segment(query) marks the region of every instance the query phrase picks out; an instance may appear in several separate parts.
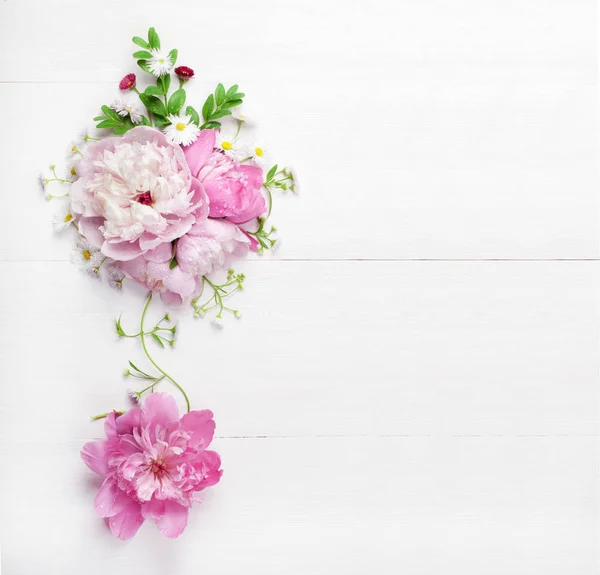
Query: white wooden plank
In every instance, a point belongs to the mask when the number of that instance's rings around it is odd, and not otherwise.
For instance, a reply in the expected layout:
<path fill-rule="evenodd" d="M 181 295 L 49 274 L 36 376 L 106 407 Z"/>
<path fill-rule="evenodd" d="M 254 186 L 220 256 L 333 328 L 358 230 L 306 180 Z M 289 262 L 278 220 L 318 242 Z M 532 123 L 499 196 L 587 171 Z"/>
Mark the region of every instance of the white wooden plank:
<path fill-rule="evenodd" d="M 391 115 L 373 130 L 372 120 L 356 118 L 359 92 L 343 100 L 346 87 L 337 87 L 337 113 L 319 115 L 321 103 L 305 95 L 289 95 L 298 105 L 298 115 L 290 114 L 287 106 L 270 110 L 260 91 L 247 90 L 252 103 L 257 103 L 267 149 L 272 142 L 277 162 L 297 162 L 302 180 L 302 196 L 277 197 L 272 218 L 284 240 L 277 258 L 339 259 L 590 258 L 598 257 L 598 181 L 596 165 L 596 87 L 542 85 L 514 86 L 504 91 L 490 84 L 431 88 L 427 86 L 405 87 L 381 95 Z M 37 171 L 52 162 L 61 163 L 69 140 L 93 118 L 101 104 L 110 103 L 119 92 L 113 84 L 0 85 L 0 107 L 9 109 L 18 101 L 28 113 L 7 116 L 4 129 L 12 136 L 3 142 L 0 163 L 4 174 L 1 204 L 7 216 L 0 230 L 0 260 L 68 260 L 66 245 L 52 239 L 51 215 L 58 205 L 46 206 L 36 179 Z M 210 84 L 198 81 L 193 90 L 199 103 Z M 24 215 L 32 233 L 22 234 Z"/>
<path fill-rule="evenodd" d="M 234 303 L 244 312 L 241 321 L 232 317 L 222 332 L 182 309 L 178 344 L 172 352 L 156 347 L 155 356 L 176 379 L 185 384 L 196 408 L 210 407 L 216 414 L 220 436 L 413 435 L 595 435 L 598 423 L 598 336 L 596 310 L 599 271 L 597 262 L 272 262 L 264 261 L 246 264 L 247 288 Z M 0 301 L 0 380 L 11 383 L 0 388 L 5 438 L 10 440 L 26 406 L 34 425 L 18 430 L 21 440 L 34 440 L 41 430 L 56 442 L 87 437 L 98 429 L 86 417 L 126 406 L 126 389 L 134 383 L 120 377 L 128 359 L 144 361 L 137 341 L 117 341 L 113 321 L 124 310 L 123 323 L 136 330 L 144 298 L 131 292 L 123 298 L 64 263 L 2 263 Z M 67 417 L 57 418 L 47 405 L 59 405 Z M 159 319 L 165 310 L 159 303 L 151 311 Z"/>
<path fill-rule="evenodd" d="M 207 494 L 207 502 L 193 510 L 188 530 L 177 540 L 165 540 L 151 524 L 144 525 L 136 538 L 125 544 L 114 539 L 91 509 L 96 485 L 79 459 L 78 443 L 44 442 L 42 436 L 34 441 L 18 441 L 1 449 L 0 501 L 2 505 L 3 571 L 7 575 L 60 575 L 85 571 L 86 575 L 135 572 L 156 575 L 163 573 L 261 573 L 277 575 L 388 573 L 491 575 L 521 574 L 536 575 L 596 575 L 598 546 L 597 497 L 598 438 L 322 438 L 218 440 L 215 447 L 222 453 L 225 472 L 222 483 Z"/>
<path fill-rule="evenodd" d="M 546 0 L 528 3 L 517 0 L 456 0 L 450 3 L 439 0 L 385 0 L 374 5 L 367 0 L 298 0 L 249 2 L 230 0 L 227 5 L 208 3 L 199 6 L 195 0 L 171 0 L 165 17 L 165 4 L 157 0 L 86 0 L 14 0 L 0 4 L 0 21 L 4 23 L 0 40 L 0 67 L 5 81 L 117 81 L 132 63 L 130 37 L 145 34 L 149 26 L 156 26 L 165 45 L 179 48 L 181 63 L 192 65 L 208 80 L 268 83 L 274 100 L 284 85 L 316 84 L 322 89 L 312 97 L 321 103 L 324 115 L 338 104 L 330 101 L 325 87 L 331 84 L 359 85 L 366 80 L 374 83 L 372 96 L 360 95 L 366 114 L 357 108 L 357 116 L 378 114 L 377 103 L 384 84 L 391 91 L 399 85 L 438 84 L 458 82 L 491 82 L 500 86 L 518 83 L 596 83 L 596 16 L 594 0 Z"/>

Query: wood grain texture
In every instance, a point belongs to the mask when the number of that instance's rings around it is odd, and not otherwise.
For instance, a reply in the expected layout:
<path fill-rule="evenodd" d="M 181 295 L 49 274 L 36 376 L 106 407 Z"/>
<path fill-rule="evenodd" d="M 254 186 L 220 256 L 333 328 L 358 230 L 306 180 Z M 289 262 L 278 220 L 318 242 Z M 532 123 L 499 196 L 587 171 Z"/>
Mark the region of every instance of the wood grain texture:
<path fill-rule="evenodd" d="M 192 0 L 6 0 L 0 3 L 0 109 L 6 111 L 0 148 L 0 530 L 3 575 L 148 574 L 409 575 L 598 575 L 598 366 L 598 169 L 597 13 L 594 0 L 384 0 L 303 0 L 209 3 Z M 137 341 L 117 341 L 112 322 L 122 310 L 125 325 L 137 324 L 144 294 L 132 285 L 121 295 L 77 272 L 68 262 L 73 236 L 53 234 L 50 222 L 56 203 L 46 204 L 35 180 L 37 170 L 61 159 L 68 141 L 106 104 L 119 95 L 115 83 L 132 68 L 129 38 L 156 25 L 164 42 L 179 49 L 180 61 L 197 69 L 188 97 L 199 104 L 218 81 L 240 84 L 247 96 L 245 110 L 260 126 L 253 134 L 280 164 L 294 163 L 302 178 L 302 195 L 277 198 L 273 218 L 284 240 L 278 253 L 241 263 L 248 286 L 235 300 L 244 317 L 220 330 L 182 310 L 176 313 L 180 338 L 174 351 L 155 350 L 156 359 L 187 385 L 194 406 L 213 408 L 217 421 L 216 447 L 222 454 L 226 475 L 192 514 L 185 536 L 166 541 L 150 524 L 126 545 L 114 539 L 92 510 L 96 481 L 78 458 L 81 445 L 102 432 L 87 415 L 125 406 L 128 381 L 119 376 L 129 359 L 143 361 Z M 160 303 L 153 303 L 151 315 L 164 313 Z"/>

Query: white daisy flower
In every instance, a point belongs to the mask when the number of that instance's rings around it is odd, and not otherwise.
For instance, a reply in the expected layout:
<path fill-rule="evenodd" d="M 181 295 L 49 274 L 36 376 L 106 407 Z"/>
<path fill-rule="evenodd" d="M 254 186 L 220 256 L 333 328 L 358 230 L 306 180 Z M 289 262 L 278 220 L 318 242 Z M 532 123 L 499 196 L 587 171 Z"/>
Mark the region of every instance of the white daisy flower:
<path fill-rule="evenodd" d="M 71 211 L 70 205 L 68 204 L 53 216 L 53 223 L 52 223 L 54 231 L 59 232 L 65 229 L 74 223 L 74 217 Z"/>
<path fill-rule="evenodd" d="M 190 115 L 169 115 L 168 120 L 172 123 L 163 129 L 167 139 L 173 143 L 187 146 L 196 141 L 200 132 L 199 127 L 194 124 Z"/>
<path fill-rule="evenodd" d="M 117 265 L 113 263 L 107 266 L 107 271 L 109 279 L 109 286 L 118 291 L 122 291 L 123 284 L 122 286 L 123 281 L 126 277 L 124 273 L 115 266 Z"/>
<path fill-rule="evenodd" d="M 124 117 L 129 116 L 134 124 L 140 123 L 142 120 L 142 112 L 136 101 L 134 99 L 130 99 L 126 101 L 120 100 L 116 100 L 111 104 L 111 108 L 119 114 L 119 115 Z"/>
<path fill-rule="evenodd" d="M 219 149 L 223 151 L 227 155 L 238 160 L 242 159 L 247 149 L 247 144 L 233 136 L 226 131 L 220 130 L 217 135 L 215 145 Z"/>
<path fill-rule="evenodd" d="M 238 106 L 231 109 L 231 115 L 230 117 L 238 121 L 243 123 L 248 126 L 253 126 L 254 124 L 253 120 L 249 117 L 244 114 L 242 106 Z"/>
<path fill-rule="evenodd" d="M 158 77 L 169 74 L 173 67 L 173 63 L 169 54 L 156 48 L 155 50 L 151 50 L 152 56 L 147 62 L 149 68 L 152 74 Z"/>
<path fill-rule="evenodd" d="M 250 148 L 250 156 L 253 162 L 259 166 L 264 168 L 270 163 L 268 158 L 265 152 L 264 148 L 258 146 L 254 146 Z"/>
<path fill-rule="evenodd" d="M 93 273 L 99 262 L 100 256 L 99 250 L 91 245 L 85 237 L 81 236 L 77 241 L 75 249 L 72 251 L 71 260 L 79 270 Z"/>
<path fill-rule="evenodd" d="M 263 168 L 267 166 L 270 162 L 263 148 L 239 139 L 237 146 L 236 155 L 236 159 L 241 162 L 246 162 L 251 161 L 255 164 Z"/>

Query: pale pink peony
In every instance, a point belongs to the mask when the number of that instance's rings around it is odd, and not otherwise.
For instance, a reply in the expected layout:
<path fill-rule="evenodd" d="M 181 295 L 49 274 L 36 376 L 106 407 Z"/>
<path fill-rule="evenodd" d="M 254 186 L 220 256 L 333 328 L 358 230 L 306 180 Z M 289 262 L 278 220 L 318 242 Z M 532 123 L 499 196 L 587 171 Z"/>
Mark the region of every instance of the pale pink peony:
<path fill-rule="evenodd" d="M 123 540 L 133 537 L 145 519 L 154 519 L 161 533 L 170 538 L 178 537 L 186 527 L 189 509 L 199 499 L 198 492 L 217 483 L 221 478 L 220 459 L 218 453 L 206 449 L 212 441 L 215 427 L 212 411 L 191 411 L 180 418 L 174 397 L 163 393 L 154 393 L 148 396 L 141 407 L 134 407 L 121 416 L 114 412 L 107 417 L 105 424 L 106 439 L 86 443 L 81 452 L 82 459 L 91 470 L 105 478 L 95 499 L 95 508 L 99 516 L 105 518 L 112 533 Z"/>
<path fill-rule="evenodd" d="M 184 148 L 184 153 L 192 174 L 203 184 L 206 193 L 210 200 L 210 218 L 224 218 L 236 224 L 243 224 L 266 213 L 266 203 L 261 191 L 263 183 L 263 173 L 261 167 L 241 164 L 218 150 L 214 150 L 216 135 L 215 130 L 203 130 L 197 140 L 192 144 Z"/>
<path fill-rule="evenodd" d="M 205 220 L 209 213 L 208 200 L 202 185 L 190 172 L 181 148 L 168 142 L 165 136 L 157 129 L 137 126 L 122 137 L 109 137 L 90 145 L 78 166 L 79 179 L 72 186 L 70 197 L 73 212 L 77 217 L 80 231 L 92 245 L 100 249 L 104 255 L 118 261 L 129 261 L 165 243 L 169 243 L 187 233 L 195 222 Z"/>
<path fill-rule="evenodd" d="M 233 261 L 245 257 L 251 244 L 249 238 L 236 225 L 224 220 L 208 219 L 193 226 L 190 231 L 177 242 L 176 256 L 179 267 L 185 272 L 194 276 L 208 275 L 217 270 L 229 267 Z"/>

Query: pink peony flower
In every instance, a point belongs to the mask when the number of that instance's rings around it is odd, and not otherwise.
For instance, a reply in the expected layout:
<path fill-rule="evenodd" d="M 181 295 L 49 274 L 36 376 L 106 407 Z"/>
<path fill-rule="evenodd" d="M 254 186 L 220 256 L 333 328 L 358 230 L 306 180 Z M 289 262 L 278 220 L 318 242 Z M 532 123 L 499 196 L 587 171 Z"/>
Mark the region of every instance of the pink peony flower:
<path fill-rule="evenodd" d="M 192 144 L 184 148 L 184 153 L 192 174 L 201 182 L 210 201 L 210 218 L 224 218 L 236 224 L 242 224 L 262 215 L 266 212 L 266 203 L 261 191 L 263 183 L 263 173 L 261 167 L 241 164 L 218 150 L 214 149 L 216 135 L 214 130 L 203 130 L 197 140 Z"/>
<path fill-rule="evenodd" d="M 171 269 L 170 264 L 172 260 L 172 247 L 171 243 L 166 243 L 130 261 L 118 263 L 118 269 L 134 280 L 152 291 L 160 293 L 162 300 L 168 305 L 178 305 L 189 301 L 198 295 L 201 287 L 200 278 L 184 272 L 179 265 Z"/>
<path fill-rule="evenodd" d="M 125 91 L 133 89 L 136 85 L 136 76 L 133 72 L 125 76 L 119 83 L 119 90 Z"/>
<path fill-rule="evenodd" d="M 176 258 L 181 270 L 193 276 L 201 276 L 210 274 L 214 271 L 229 267 L 233 261 L 245 257 L 251 244 L 249 238 L 235 225 L 224 220 L 208 219 L 193 226 L 188 234 L 182 237 L 177 243 Z"/>
<path fill-rule="evenodd" d="M 122 137 L 109 137 L 90 145 L 78 166 L 79 179 L 71 187 L 71 208 L 77 217 L 80 231 L 94 247 L 99 248 L 104 255 L 118 261 L 132 260 L 165 243 L 169 243 L 187 233 L 196 222 L 206 219 L 209 211 L 208 199 L 202 185 L 190 172 L 181 148 L 168 142 L 165 136 L 157 129 L 146 127 L 135 127 Z"/>
<path fill-rule="evenodd" d="M 194 70 L 186 66 L 178 66 L 180 67 L 176 67 L 174 71 L 177 76 L 181 79 L 185 81 L 189 80 L 190 79 L 194 76 Z"/>
<path fill-rule="evenodd" d="M 141 407 L 134 407 L 121 416 L 114 412 L 107 417 L 105 424 L 106 439 L 86 443 L 81 452 L 82 459 L 90 469 L 105 478 L 94 501 L 97 514 L 105 518 L 112 533 L 123 541 L 134 536 L 145 519 L 153 519 L 161 533 L 170 538 L 178 537 L 186 527 L 189 510 L 194 502 L 200 501 L 198 492 L 217 483 L 222 475 L 219 454 L 206 449 L 212 441 L 215 427 L 212 411 L 191 411 L 180 418 L 174 397 L 163 393 L 153 393 L 146 398 Z"/>

